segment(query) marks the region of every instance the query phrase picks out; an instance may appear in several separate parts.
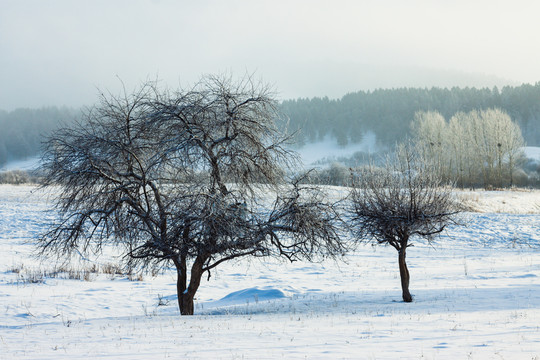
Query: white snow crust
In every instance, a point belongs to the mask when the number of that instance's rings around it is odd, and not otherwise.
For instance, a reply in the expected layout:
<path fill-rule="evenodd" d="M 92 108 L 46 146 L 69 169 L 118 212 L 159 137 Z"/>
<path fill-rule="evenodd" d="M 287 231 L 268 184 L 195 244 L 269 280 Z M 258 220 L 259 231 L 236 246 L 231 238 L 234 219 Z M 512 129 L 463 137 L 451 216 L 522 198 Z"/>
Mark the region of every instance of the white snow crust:
<path fill-rule="evenodd" d="M 274 260 L 241 261 L 223 264 L 199 288 L 194 317 L 180 316 L 176 305 L 175 272 L 171 269 L 156 275 L 145 274 L 136 282 L 123 275 L 91 273 L 87 280 L 71 280 L 67 274 L 43 278 L 35 283 L 26 281 L 30 275 L 48 272 L 61 265 L 51 260 L 41 261 L 33 256 L 35 239 L 52 219 L 50 200 L 34 187 L 2 185 L 0 189 L 0 359 L 79 359 L 86 358 L 137 359 L 448 359 L 538 359 L 540 355 L 540 191 L 462 192 L 476 208 L 463 216 L 467 226 L 450 228 L 432 245 L 417 240 L 407 253 L 414 303 L 402 303 L 396 252 L 393 248 L 364 245 L 341 261 L 287 263 Z M 71 268 L 82 269 L 114 263 L 117 255 L 112 249 L 101 257 L 71 262 Z"/>

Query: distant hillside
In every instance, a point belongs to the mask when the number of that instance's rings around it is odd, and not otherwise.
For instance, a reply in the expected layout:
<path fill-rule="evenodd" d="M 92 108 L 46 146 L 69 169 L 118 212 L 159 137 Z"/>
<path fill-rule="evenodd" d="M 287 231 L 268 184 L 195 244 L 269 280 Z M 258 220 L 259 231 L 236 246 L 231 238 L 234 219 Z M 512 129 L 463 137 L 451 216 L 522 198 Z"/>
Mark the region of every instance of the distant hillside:
<path fill-rule="evenodd" d="M 290 132 L 298 131 L 297 139 L 300 144 L 311 143 L 332 138 L 341 146 L 360 143 L 366 133 L 375 134 L 378 145 L 392 146 L 409 134 L 409 127 L 415 112 L 421 110 L 437 110 L 447 118 L 459 111 L 466 111 L 496 107 L 505 110 L 521 127 L 525 140 L 529 146 L 540 146 L 540 81 L 534 85 L 508 86 L 497 88 L 402 88 L 352 92 L 336 100 L 320 97 L 282 101 L 282 112 L 289 117 L 288 128 Z M 39 109 L 18 109 L 10 112 L 0 111 L 0 166 L 8 161 L 24 159 L 38 155 L 45 135 L 49 133 L 63 123 L 69 123 L 79 116 L 80 111 L 68 108 L 47 107 Z"/>
<path fill-rule="evenodd" d="M 25 159 L 31 157 L 35 157 L 40 151 L 44 137 L 61 124 L 73 121 L 79 112 L 76 110 L 65 108 L 48 107 L 39 109 L 18 109 L 10 112 L 0 111 L 0 166 L 4 164 L 8 161 Z"/>
<path fill-rule="evenodd" d="M 459 87 L 492 88 L 496 86 L 500 89 L 505 86 L 517 86 L 521 83 L 491 75 L 447 69 L 440 69 L 417 66 L 336 62 L 328 60 L 315 60 L 309 64 L 301 63 L 292 65 L 287 69 L 294 73 L 295 83 L 291 83 L 289 72 L 278 73 L 275 80 L 278 90 L 283 92 L 282 100 L 291 99 L 299 97 L 307 98 L 327 96 L 332 99 L 340 98 L 346 93 L 379 89 L 420 88 L 430 87 L 446 88 Z M 281 89 L 281 84 L 287 86 Z"/>
<path fill-rule="evenodd" d="M 490 88 L 411 88 L 383 89 L 371 91 L 361 91 L 347 94 L 340 99 L 319 98 L 288 100 L 282 102 L 282 110 L 289 119 L 288 128 L 290 132 L 298 131 L 297 140 L 301 143 L 309 143 L 322 140 L 331 135 L 341 146 L 360 142 L 364 134 L 369 131 L 375 133 L 379 145 L 392 146 L 409 134 L 410 124 L 416 112 L 422 110 L 437 110 L 448 119 L 457 112 L 462 111 L 466 112 L 475 109 L 500 108 L 507 112 L 520 126 L 527 144 L 533 146 L 540 146 L 540 81 L 534 85 L 506 86 L 500 89 L 496 87 Z"/>

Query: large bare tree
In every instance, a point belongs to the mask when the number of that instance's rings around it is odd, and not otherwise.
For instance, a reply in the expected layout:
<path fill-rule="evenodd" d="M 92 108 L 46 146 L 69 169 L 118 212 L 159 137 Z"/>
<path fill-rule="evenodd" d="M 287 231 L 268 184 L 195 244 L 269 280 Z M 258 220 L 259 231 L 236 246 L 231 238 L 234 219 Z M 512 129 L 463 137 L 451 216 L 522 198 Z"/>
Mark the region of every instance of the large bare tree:
<path fill-rule="evenodd" d="M 341 255 L 345 250 L 336 225 L 337 216 L 332 204 L 326 202 L 321 189 L 305 185 L 298 179 L 287 184 L 286 177 L 294 167 L 297 158 L 285 145 L 286 138 L 277 130 L 275 122 L 279 115 L 271 92 L 267 86 L 248 77 L 235 82 L 231 77 L 207 76 L 189 90 L 160 91 L 154 83 L 147 83 L 132 95 L 102 96 L 99 104 L 87 112 L 84 122 L 75 127 L 61 129 L 49 138 L 43 162 L 46 187 L 60 187 L 56 205 L 62 218 L 39 241 L 42 253 L 66 257 L 76 253 L 98 252 L 107 245 L 115 245 L 121 248 L 127 265 L 140 267 L 173 265 L 177 272 L 177 295 L 181 314 L 189 315 L 194 313 L 194 297 L 200 285 L 202 277 L 223 262 L 245 256 L 283 256 L 290 260 Z"/>
<path fill-rule="evenodd" d="M 435 166 L 428 165 L 411 147 L 401 147 L 395 156 L 387 159 L 385 166 L 381 167 L 368 166 L 360 169 L 354 176 L 355 181 L 350 194 L 351 206 L 351 225 L 357 239 L 362 240 L 374 241 L 379 244 L 393 246 L 398 252 L 398 259 L 402 291 L 402 297 L 405 302 L 412 302 L 413 298 L 409 291 L 410 276 L 406 263 L 406 252 L 408 247 L 412 246 L 411 240 L 415 237 L 431 240 L 445 229 L 447 225 L 457 223 L 457 216 L 462 209 L 461 203 L 453 194 L 451 188 L 443 186 L 440 176 Z"/>

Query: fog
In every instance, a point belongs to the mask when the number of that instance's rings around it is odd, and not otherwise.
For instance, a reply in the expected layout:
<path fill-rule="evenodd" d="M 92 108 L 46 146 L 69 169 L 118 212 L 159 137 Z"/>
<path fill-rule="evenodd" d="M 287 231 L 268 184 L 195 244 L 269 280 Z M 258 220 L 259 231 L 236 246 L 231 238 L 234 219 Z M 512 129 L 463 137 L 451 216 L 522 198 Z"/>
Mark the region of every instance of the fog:
<path fill-rule="evenodd" d="M 114 1 L 34 0 L 0 0 L 0 109 L 11 110 L 20 107 L 38 107 L 50 105 L 78 106 L 95 102 L 98 88 L 118 92 L 121 88 L 120 78 L 129 90 L 144 80 L 158 78 L 171 87 L 191 84 L 202 74 L 229 72 L 236 74 L 251 73 L 274 85 L 281 99 L 318 96 L 340 97 L 350 91 L 407 86 L 502 86 L 506 84 L 534 83 L 540 80 L 540 50 L 538 44 L 540 3 L 533 1 L 444 1 L 440 0 L 384 1 L 309 0 L 211 1 L 166 1 L 118 0 Z"/>

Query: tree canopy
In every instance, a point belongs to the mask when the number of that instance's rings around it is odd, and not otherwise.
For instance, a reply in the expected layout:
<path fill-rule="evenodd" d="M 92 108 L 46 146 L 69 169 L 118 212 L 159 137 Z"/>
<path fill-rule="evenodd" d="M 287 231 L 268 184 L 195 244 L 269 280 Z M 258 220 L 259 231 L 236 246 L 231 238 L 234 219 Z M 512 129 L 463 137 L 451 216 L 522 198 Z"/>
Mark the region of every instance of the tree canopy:
<path fill-rule="evenodd" d="M 359 169 L 355 174 L 355 181 L 350 192 L 350 221 L 354 235 L 358 241 L 373 241 L 379 244 L 391 246 L 397 250 L 403 298 L 404 302 L 411 302 L 413 298 L 409 291 L 410 276 L 406 263 L 406 250 L 413 245 L 411 241 L 416 238 L 431 240 L 442 232 L 448 225 L 457 224 L 457 216 L 464 208 L 461 201 L 454 195 L 451 187 L 444 186 L 440 173 L 411 146 L 400 146 L 394 156 L 388 157 L 383 167 L 368 166 Z"/>
<path fill-rule="evenodd" d="M 107 245 L 120 247 L 126 263 L 129 267 L 174 266 L 178 273 L 177 288 L 179 307 L 182 314 L 194 314 L 193 300 L 204 274 L 226 261 L 247 256 L 275 256 L 290 259 L 340 256 L 346 250 L 336 225 L 337 215 L 332 204 L 326 201 L 321 189 L 301 184 L 301 179 L 286 180 L 295 164 L 295 156 L 285 145 L 287 139 L 274 124 L 280 113 L 269 87 L 248 77 L 236 82 L 231 77 L 206 76 L 192 89 L 162 92 L 154 83 L 147 83 L 133 93 L 101 98 L 101 102 L 86 112 L 83 121 L 75 126 L 59 129 L 49 139 L 43 161 L 46 187 L 61 187 L 55 205 L 61 217 L 39 241 L 42 253 L 66 257 L 80 253 L 100 252 Z"/>
<path fill-rule="evenodd" d="M 523 150 L 524 142 L 520 128 L 505 112 L 499 109 L 487 109 L 482 111 L 460 112 L 451 117 L 448 122 L 437 112 L 418 112 L 412 124 L 413 130 L 413 137 L 417 150 L 425 159 L 433 164 L 433 169 L 439 173 L 442 178 L 451 183 L 456 183 L 460 186 L 468 186 L 501 187 L 514 185 L 514 175 L 520 163 L 524 157 Z"/>

